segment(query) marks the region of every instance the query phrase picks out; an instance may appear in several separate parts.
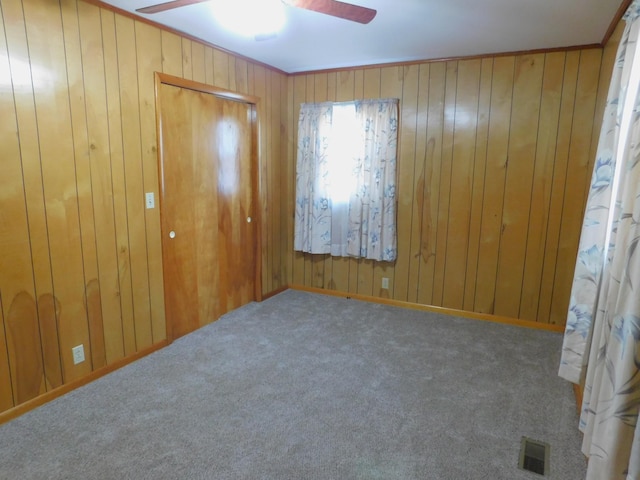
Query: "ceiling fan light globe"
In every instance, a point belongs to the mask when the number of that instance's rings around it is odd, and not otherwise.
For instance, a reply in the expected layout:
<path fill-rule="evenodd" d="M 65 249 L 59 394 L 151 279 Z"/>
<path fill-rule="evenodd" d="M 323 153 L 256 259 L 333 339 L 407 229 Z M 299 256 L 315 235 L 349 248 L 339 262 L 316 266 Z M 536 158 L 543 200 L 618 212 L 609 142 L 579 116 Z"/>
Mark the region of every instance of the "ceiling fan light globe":
<path fill-rule="evenodd" d="M 215 0 L 210 3 L 213 16 L 221 27 L 236 34 L 246 37 L 266 36 L 274 34 L 282 30 L 286 22 L 284 7 L 281 0 Z"/>

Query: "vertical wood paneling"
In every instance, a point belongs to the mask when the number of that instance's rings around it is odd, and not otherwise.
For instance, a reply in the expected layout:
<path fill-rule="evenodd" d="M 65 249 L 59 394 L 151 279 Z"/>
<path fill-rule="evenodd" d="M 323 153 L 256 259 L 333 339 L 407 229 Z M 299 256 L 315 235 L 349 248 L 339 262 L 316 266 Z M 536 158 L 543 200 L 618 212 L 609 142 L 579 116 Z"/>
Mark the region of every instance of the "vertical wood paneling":
<path fill-rule="evenodd" d="M 203 83 L 206 81 L 205 66 L 205 57 L 204 53 L 205 47 L 203 44 L 193 41 L 191 41 L 191 56 L 193 79 L 198 82 Z"/>
<path fill-rule="evenodd" d="M 567 177 L 567 169 L 570 145 L 578 70 L 580 52 L 567 52 L 564 68 L 562 92 L 558 125 L 558 138 L 556 143 L 553 173 L 551 181 L 551 196 L 546 236 L 546 247 L 539 299 L 538 318 L 547 323 L 550 319 L 552 299 L 557 268 L 559 237 L 563 219 L 563 208 Z"/>
<path fill-rule="evenodd" d="M 336 101 L 363 98 L 398 97 L 402 99 L 398 168 L 398 259 L 392 263 L 325 257 L 289 252 L 293 283 L 358 293 L 543 322 L 563 323 L 588 180 L 597 121 L 596 98 L 609 83 L 599 80 L 602 53 L 596 48 L 580 51 L 558 52 L 349 70 L 293 76 L 291 83 L 289 127 L 295 129 L 299 103 L 325 99 L 316 90 L 332 87 L 331 74 L 336 78 Z M 290 162 L 290 185 L 295 185 L 295 157 Z M 383 276 L 390 279 L 390 291 L 380 289 Z"/>
<path fill-rule="evenodd" d="M 69 100 L 73 136 L 77 191 L 82 241 L 83 263 L 85 282 L 85 301 L 90 337 L 92 367 L 98 368 L 106 364 L 103 314 L 100 293 L 96 232 L 94 221 L 95 215 L 93 204 L 91 163 L 89 159 L 89 146 L 83 74 L 82 53 L 80 42 L 77 3 L 73 0 L 65 0 L 62 11 L 63 34 L 65 39 L 66 69 L 68 78 Z M 34 265 L 39 262 L 34 258 Z M 46 248 L 43 252 L 48 255 Z"/>
<path fill-rule="evenodd" d="M 13 299 L 9 307 L 7 317 L 8 352 L 13 371 L 14 386 L 13 390 L 16 404 L 20 404 L 36 397 L 45 391 L 43 379 L 43 364 L 41 344 L 38 329 L 38 316 L 35 302 L 32 296 L 25 291 L 20 291 Z"/>
<path fill-rule="evenodd" d="M 503 202 L 502 220 L 495 300 L 495 311 L 513 318 L 518 318 L 528 230 L 532 185 L 532 177 L 534 172 L 537 131 L 544 60 L 544 55 L 526 56 L 517 57 L 514 78 L 510 131 Z"/>
<path fill-rule="evenodd" d="M 14 406 L 13 396 L 12 379 L 9 362 L 7 348 L 2 348 L 0 351 L 0 373 L 1 377 L 0 384 L 0 411 L 8 410 Z M 7 339 L 5 334 L 6 328 L 6 324 L 4 318 L 4 309 L 1 296 L 0 297 L 0 326 L 3 328 L 0 331 L 0 345 L 7 346 Z"/>
<path fill-rule="evenodd" d="M 473 311 L 475 302 L 479 252 L 481 237 L 483 202 L 485 191 L 485 179 L 487 163 L 487 146 L 489 135 L 489 125 L 491 98 L 491 89 L 493 74 L 493 59 L 486 58 L 481 61 L 481 67 L 477 115 L 477 122 L 474 155 L 473 190 L 471 200 L 469 231 L 469 249 L 467 256 L 463 305 L 462 310 Z"/>
<path fill-rule="evenodd" d="M 450 199 L 447 217 L 449 226 L 446 232 L 446 269 L 444 277 L 443 304 L 451 308 L 462 309 L 465 285 L 465 276 L 468 257 L 470 234 L 470 219 L 474 181 L 476 130 L 478 123 L 478 103 L 481 61 L 477 60 L 458 62 L 458 81 L 456 87 L 456 100 L 453 115 L 453 151 Z"/>
<path fill-rule="evenodd" d="M 142 23 L 135 22 L 136 34 L 138 106 L 140 118 L 140 140 L 141 144 L 140 159 L 144 192 L 154 192 L 159 202 L 158 187 L 157 145 L 155 116 L 156 112 L 154 89 L 154 72 L 163 70 L 166 66 L 171 68 L 171 62 L 165 62 L 165 32 Z M 166 338 L 165 308 L 164 303 L 162 257 L 160 230 L 160 216 L 158 208 L 144 210 L 145 236 L 144 240 L 148 262 L 147 280 L 149 285 L 149 306 L 151 314 L 151 324 L 152 338 L 154 343 Z M 179 46 L 179 41 L 174 41 L 175 49 Z M 138 198 L 138 202 L 144 202 L 144 198 Z M 177 70 L 179 62 L 175 60 Z"/>
<path fill-rule="evenodd" d="M 512 105 L 513 78 L 515 61 L 514 57 L 495 58 L 492 80 L 491 103 L 489 115 L 489 136 L 487 146 L 487 164 L 485 172 L 485 183 L 481 227 L 481 238 L 478 256 L 478 269 L 476 283 L 476 297 L 474 310 L 483 313 L 496 313 L 494 306 L 500 239 L 502 228 L 502 213 L 504 198 L 504 186 L 508 156 L 508 142 L 510 130 Z"/>
<path fill-rule="evenodd" d="M 268 94 L 270 101 L 270 117 L 271 135 L 268 147 L 272 159 L 266 166 L 271 178 L 271 190 L 273 194 L 267 203 L 270 207 L 270 220 L 273 227 L 271 241 L 267 246 L 267 255 L 273 256 L 272 269 L 269 275 L 272 282 L 270 292 L 285 284 L 282 273 L 283 259 L 281 246 L 284 241 L 282 216 L 281 218 L 283 196 L 286 192 L 283 188 L 286 177 L 281 170 L 285 163 L 280 160 L 281 145 L 283 141 L 280 120 L 283 114 L 281 97 L 282 91 L 280 74 L 272 71 L 267 71 L 270 78 L 270 90 Z M 246 80 L 246 62 L 236 60 L 236 73 L 237 89 Z"/>
<path fill-rule="evenodd" d="M 236 59 L 235 66 L 235 80 L 236 86 L 235 90 L 240 93 L 248 93 L 248 68 L 247 61 L 240 59 Z M 279 81 L 276 81 L 275 84 L 279 85 Z M 278 118 L 278 124 L 279 122 L 279 116 Z M 272 72 L 269 74 L 273 74 Z"/>
<path fill-rule="evenodd" d="M 236 57 L 230 54 L 228 57 L 228 89 L 233 91 L 237 91 L 236 70 Z M 269 98 L 268 96 L 265 98 Z"/>
<path fill-rule="evenodd" d="M 272 287 L 272 282 L 269 275 L 271 271 L 272 259 L 266 253 L 268 247 L 270 243 L 269 235 L 272 230 L 272 226 L 269 221 L 269 207 L 268 202 L 263 202 L 257 206 L 261 211 L 261 217 L 265 219 L 261 244 L 262 251 L 258 253 L 258 258 L 262 259 L 262 283 L 268 292 Z M 266 122 L 260 126 L 261 133 L 259 137 L 261 156 L 261 170 L 259 174 L 260 187 L 264 196 L 267 198 L 272 194 L 269 187 L 269 174 L 264 166 L 271 160 L 271 152 L 266 150 L 265 145 L 267 145 L 271 130 L 269 123 Z M 260 114 L 263 117 L 269 110 L 269 103 L 266 95 L 268 90 L 266 82 L 267 80 L 267 74 L 264 68 L 260 66 L 254 70 L 254 74 L 256 81 L 252 94 L 264 100 L 259 104 Z M 229 68 L 228 58 L 225 56 L 225 61 L 221 63 L 216 63 L 216 67 L 219 74 L 223 77 L 220 67 Z"/>
<path fill-rule="evenodd" d="M 423 191 L 418 193 L 422 198 L 421 252 L 420 257 L 419 285 L 415 287 L 418 291 L 418 303 L 433 304 L 433 292 L 437 239 L 437 223 L 439 204 L 439 195 L 443 125 L 446 64 L 441 62 L 430 65 L 428 84 L 428 104 L 426 133 L 426 144 L 423 169 Z"/>
<path fill-rule="evenodd" d="M 137 42 L 135 24 L 132 20 L 116 15 L 116 24 L 118 52 L 119 94 L 122 123 L 123 156 L 126 198 L 126 213 L 128 233 L 126 252 L 123 251 L 124 239 L 120 248 L 122 256 L 128 255 L 132 292 L 136 347 L 138 350 L 153 345 L 153 340 L 149 296 L 148 267 L 146 243 L 144 203 L 140 200 L 144 198 L 143 181 L 143 171 L 141 159 L 141 135 L 137 67 Z"/>
<path fill-rule="evenodd" d="M 20 168 L 20 152 L 16 133 L 17 129 L 15 111 L 13 104 L 13 92 L 8 88 L 0 88 L 0 110 L 6 113 L 0 117 L 0 157 L 8 159 L 3 164 L 4 173 L 0 178 L 0 201 L 4 207 L 0 212 L 0 224 L 4 226 L 0 231 L 0 244 L 3 253 L 0 257 L 0 271 L 5 272 L 12 271 L 15 266 L 7 262 L 14 262 L 14 249 L 22 250 L 28 264 L 32 260 L 24 252 L 28 238 L 24 231 L 26 226 L 24 200 L 19 203 L 21 191 L 15 186 L 22 182 Z M 17 270 L 22 277 L 18 283 L 9 283 L 3 282 L 0 292 L 0 318 L 2 322 L 0 332 L 0 410 L 6 410 L 13 407 L 14 403 L 12 379 L 10 370 L 9 345 L 6 335 L 7 325 L 3 297 L 11 299 L 17 295 L 21 288 L 31 284 L 28 272 Z M 0 9 L 0 85 L 12 85 L 7 46 L 5 39 L 4 13 Z M 22 224 L 23 234 L 22 245 L 17 245 L 11 240 L 14 236 L 13 228 L 15 228 L 13 219 L 15 215 Z M 13 227 L 8 229 L 4 225 Z"/>
<path fill-rule="evenodd" d="M 400 100 L 403 106 L 401 112 L 398 145 L 399 160 L 397 164 L 397 208 L 401 211 L 411 211 L 414 197 L 415 159 L 416 155 L 415 147 L 416 137 L 417 108 L 419 72 L 419 65 L 412 65 L 402 68 L 402 90 Z M 412 225 L 413 216 L 409 215 L 398 216 L 398 255 L 395 266 L 394 284 L 389 286 L 393 289 L 393 297 L 404 301 L 408 300 L 409 284 L 409 267 L 411 263 L 411 243 L 413 230 Z"/>
<path fill-rule="evenodd" d="M 247 89 L 248 93 L 253 95 L 255 91 L 255 73 L 256 67 L 255 65 L 250 63 L 247 67 Z"/>
<path fill-rule="evenodd" d="M 37 66 L 49 74 L 49 78 L 33 84 L 33 89 L 46 211 L 50 258 L 53 281 L 53 296 L 60 306 L 58 320 L 64 382 L 73 380 L 88 374 L 91 369 L 90 362 L 73 365 L 71 347 L 84 343 L 87 356 L 91 354 L 83 290 L 84 280 L 77 193 L 69 103 L 68 85 L 66 77 L 64 44 L 59 6 L 44 0 L 23 3 L 30 56 L 38 59 Z"/>
<path fill-rule="evenodd" d="M 204 54 L 205 58 L 205 83 L 211 85 L 214 83 L 214 68 L 213 61 L 214 49 L 206 45 Z"/>
<path fill-rule="evenodd" d="M 214 75 L 214 85 L 227 89 L 229 88 L 229 55 L 226 53 L 216 49 L 215 48 L 213 53 Z"/>
<path fill-rule="evenodd" d="M 162 65 L 162 72 L 177 76 L 183 76 L 182 47 L 182 42 L 179 36 L 163 30 L 161 31 Z M 139 50 L 138 55 L 139 61 L 143 60 L 139 57 L 146 53 L 146 52 Z M 138 73 L 143 73 L 142 71 Z"/>
<path fill-rule="evenodd" d="M 4 175 L 0 176 L 0 345 L 0 412 L 166 339 L 159 208 L 145 209 L 144 192 L 158 193 L 158 176 L 154 72 L 160 71 L 224 87 L 260 93 L 262 137 L 261 147 L 263 189 L 270 193 L 262 200 L 269 235 L 261 258 L 266 261 L 265 288 L 276 289 L 287 283 L 285 261 L 286 212 L 288 175 L 287 131 L 280 125 L 290 104 L 286 76 L 259 66 L 255 75 L 254 64 L 152 26 L 76 0 L 3 0 L 0 12 L 0 150 Z M 73 365 L 71 347 L 84 344 L 86 362 Z"/>
<path fill-rule="evenodd" d="M 580 53 L 580 62 L 576 90 L 576 95 L 570 144 L 567 181 L 565 185 L 565 200 L 562 213 L 563 221 L 561 225 L 555 281 L 550 319 L 550 323 L 563 324 L 566 318 L 579 238 L 574 232 L 580 232 L 586 199 L 585 185 L 591 180 L 591 161 L 589 157 L 592 134 L 599 134 L 592 131 L 593 127 L 601 57 L 601 50 L 585 50 Z"/>
<path fill-rule="evenodd" d="M 284 286 L 290 283 L 291 265 L 291 257 L 289 253 L 293 248 L 293 237 L 289 220 L 290 213 L 293 209 L 293 194 L 291 190 L 292 180 L 291 170 L 292 166 L 289 161 L 292 142 L 292 129 L 290 125 L 291 85 L 288 78 L 284 77 L 279 80 L 280 96 L 280 117 L 278 125 L 280 137 L 280 150 L 277 154 L 280 168 L 280 180 L 281 192 L 279 209 L 281 238 L 280 245 L 280 264 L 281 272 L 278 285 Z"/>
<path fill-rule="evenodd" d="M 262 251 L 260 255 L 263 260 L 263 276 L 266 280 L 262 283 L 267 291 L 272 291 L 274 287 L 274 273 L 276 269 L 274 262 L 274 255 L 269 253 L 269 245 L 273 245 L 273 238 L 275 231 L 275 221 L 273 205 L 273 201 L 277 194 L 275 190 L 275 172 L 266 166 L 274 163 L 273 151 L 266 146 L 273 144 L 275 130 L 271 121 L 265 123 L 264 141 L 260 149 L 266 153 L 264 160 L 260 165 L 263 172 L 261 176 L 264 180 L 262 191 L 268 201 L 263 202 L 262 216 L 265 227 L 263 234 Z M 272 78 L 268 70 L 260 67 L 261 79 L 258 84 L 264 84 L 264 89 L 260 96 L 264 98 L 263 107 L 263 115 L 267 115 L 271 118 L 273 114 L 273 100 L 271 96 Z M 229 71 L 230 75 L 230 89 L 236 89 L 236 65 L 234 57 L 230 57 Z"/>
<path fill-rule="evenodd" d="M 296 160 L 296 139 L 297 123 L 295 119 L 296 110 L 294 100 L 294 79 L 299 77 L 289 76 L 283 86 L 287 94 L 282 96 L 285 102 L 283 107 L 286 112 L 286 116 L 283 120 L 285 127 L 286 137 L 286 141 L 283 146 L 281 161 L 286 164 L 284 173 L 287 174 L 285 178 L 287 191 L 286 197 L 283 204 L 284 210 L 282 214 L 284 221 L 286 235 L 286 239 L 283 243 L 285 264 L 285 274 L 284 283 L 293 283 L 297 280 L 294 274 L 294 258 L 297 258 L 298 254 L 294 253 L 294 225 L 290 218 L 294 215 L 295 209 L 295 182 Z"/>
<path fill-rule="evenodd" d="M 181 56 L 180 56 L 182 63 L 182 74 L 183 78 L 189 79 L 193 79 L 193 74 L 192 57 L 191 59 L 192 51 L 192 41 L 189 39 L 180 36 L 181 46 Z"/>
<path fill-rule="evenodd" d="M 120 282 L 118 265 L 114 207 L 113 201 L 112 161 L 110 148 L 105 70 L 105 53 L 102 36 L 101 13 L 98 7 L 79 2 L 80 33 L 82 54 L 83 75 L 85 86 L 85 107 L 89 145 L 89 161 L 91 165 L 92 195 L 95 217 L 100 218 L 95 224 L 98 259 L 99 279 L 105 336 L 106 361 L 110 363 L 125 356 L 126 352 L 125 347 L 131 345 L 131 338 L 125 338 L 125 334 L 120 297 Z"/>
<path fill-rule="evenodd" d="M 327 75 L 327 99 L 330 101 L 337 101 L 338 72 L 328 72 Z"/>
<path fill-rule="evenodd" d="M 154 72 L 159 71 L 258 96 L 260 129 L 263 293 L 294 283 L 542 321 L 563 324 L 587 187 L 615 48 L 589 50 L 345 70 L 289 77 L 230 54 L 76 0 L 3 0 L 0 21 L 0 108 L 0 152 L 4 162 L 1 182 L 0 243 L 0 411 L 8 408 L 166 338 L 159 208 L 144 209 L 144 192 L 158 192 L 157 142 L 155 116 Z M 292 252 L 297 120 L 301 102 L 383 97 L 402 98 L 398 180 L 399 259 L 395 263 L 313 256 Z M 83 343 L 88 361 L 74 366 L 70 348 Z M 390 278 L 390 290 L 381 290 L 381 278 Z"/>
<path fill-rule="evenodd" d="M 531 200 L 531 210 L 529 220 L 529 233 L 527 239 L 519 319 L 537 320 L 542 271 L 546 248 L 546 236 L 551 194 L 551 183 L 549 179 L 553 178 L 553 172 L 558 130 L 558 126 L 564 71 L 563 67 L 567 55 L 562 52 L 557 52 L 546 55 L 540 103 L 540 112 L 536 150 L 535 167 L 533 175 L 533 184 Z"/>
<path fill-rule="evenodd" d="M 18 99 L 28 97 L 29 66 L 23 63 L 17 53 L 24 44 L 24 22 L 18 5 L 8 4 L 2 11 L 4 22 L 3 35 L 0 41 L 0 110 L 5 113 L 0 117 L 0 155 L 2 159 L 3 172 L 0 176 L 0 201 L 2 208 L 0 215 L 0 272 L 8 276 L 2 286 L 3 328 L 2 336 L 5 341 L 0 358 L 0 370 L 5 374 L 0 381 L 0 404 L 7 408 L 33 398 L 42 392 L 42 359 L 40 353 L 40 343 L 37 337 L 31 346 L 22 342 L 37 326 L 33 270 L 20 267 L 31 263 L 27 208 L 23 180 L 23 168 L 20 155 L 20 143 L 17 135 L 18 121 L 16 108 L 10 87 L 14 82 Z M 21 297 L 24 303 L 32 304 L 31 313 L 27 310 L 21 317 L 15 307 Z"/>
<path fill-rule="evenodd" d="M 118 71 L 118 54 L 115 27 L 115 16 L 112 12 L 101 11 L 103 46 L 105 56 L 104 61 L 107 108 L 110 167 L 112 176 L 112 190 L 111 194 L 113 206 L 116 248 L 116 257 L 118 272 L 118 293 L 122 315 L 122 323 L 124 342 L 124 352 L 125 356 L 136 352 L 136 336 L 133 306 L 133 298 L 129 246 L 127 207 L 126 176 L 124 162 L 122 125 L 123 117 L 120 101 L 120 89 Z M 129 37 L 133 41 L 133 34 Z"/>
<path fill-rule="evenodd" d="M 454 149 L 455 116 L 457 96 L 458 68 L 458 61 L 454 61 L 446 63 L 442 140 L 441 156 L 439 160 L 440 166 L 438 208 L 436 220 L 436 242 L 435 263 L 433 287 L 433 302 L 437 305 L 442 305 L 455 308 L 454 306 L 443 302 L 447 264 L 447 255 L 449 247 L 448 240 L 449 221 L 451 198 L 452 177 L 454 174 L 452 165 Z"/>
<path fill-rule="evenodd" d="M 12 176 L 8 171 L 0 178 L 0 203 L 4 205 L 15 198 L 15 192 L 16 186 L 20 185 L 20 178 L 17 167 L 19 159 L 18 141 L 15 134 L 17 127 L 15 114 L 9 114 L 14 100 L 13 95 L 9 88 L 0 88 L 0 111 L 7 112 L 0 117 L 0 157 L 12 159 L 15 170 Z M 1 283 L 0 295 L 0 411 L 6 410 L 14 406 L 12 378 L 9 360 L 7 337 L 6 336 L 7 325 L 5 321 L 5 312 L 2 295 L 8 295 L 11 299 L 11 292 L 6 291 L 5 281 Z M 8 51 L 5 39 L 6 32 L 4 14 L 0 8 L 0 86 L 7 86 L 12 84 L 12 77 L 10 69 Z M 5 229 L 0 229 L 0 243 L 3 253 L 9 239 L 5 233 Z M 0 271 L 4 272 L 8 271 L 5 263 L 11 256 L 0 255 Z M 0 222 L 3 226 L 7 221 L 5 216 L 9 209 L 3 208 L 0 218 Z M 19 216 L 24 207 L 18 209 Z"/>
<path fill-rule="evenodd" d="M 285 76 L 262 66 L 228 55 L 229 87 L 236 90 L 244 90 L 260 99 L 258 106 L 258 114 L 260 121 L 260 179 L 262 199 L 256 205 L 261 209 L 262 235 L 260 259 L 262 263 L 262 290 L 266 293 L 281 288 L 290 282 L 286 272 L 289 255 L 285 245 L 286 241 L 293 238 L 287 233 L 290 223 L 284 213 L 288 210 L 283 206 L 290 198 L 289 193 L 290 178 L 284 171 L 291 167 L 284 159 L 291 158 L 284 150 L 292 147 L 285 133 L 294 130 L 286 126 L 289 116 L 288 106 L 292 105 L 287 96 L 287 80 Z M 221 64 L 216 63 L 217 70 Z M 309 268 L 306 273 L 311 273 Z"/>
<path fill-rule="evenodd" d="M 421 259 L 422 251 L 422 229 L 425 216 L 424 201 L 427 140 L 426 130 L 428 122 L 428 105 L 430 64 L 421 64 L 419 68 L 418 79 L 417 111 L 415 122 L 415 140 L 414 144 L 415 152 L 414 172 L 412 222 L 410 260 L 408 278 L 408 290 L 407 301 L 418 303 L 418 292 L 420 269 L 422 265 Z"/>

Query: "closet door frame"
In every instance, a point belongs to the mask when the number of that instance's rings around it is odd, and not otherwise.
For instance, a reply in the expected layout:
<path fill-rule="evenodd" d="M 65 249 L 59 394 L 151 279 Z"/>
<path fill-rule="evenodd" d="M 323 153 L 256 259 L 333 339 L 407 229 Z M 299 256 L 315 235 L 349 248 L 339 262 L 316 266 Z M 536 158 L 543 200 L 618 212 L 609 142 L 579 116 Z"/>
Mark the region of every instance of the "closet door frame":
<path fill-rule="evenodd" d="M 161 235 L 163 246 L 169 237 L 169 232 L 164 232 L 165 226 L 162 220 L 165 187 L 164 168 L 163 162 L 164 158 L 162 131 L 162 105 L 160 93 L 160 86 L 164 84 L 213 95 L 222 99 L 234 101 L 246 104 L 250 112 L 251 136 L 251 187 L 253 205 L 251 219 L 255 229 L 255 267 L 253 283 L 255 301 L 262 301 L 262 222 L 260 205 L 264 202 L 260 188 L 259 122 L 260 102 L 259 97 L 244 94 L 155 71 L 156 132 L 157 136 L 157 151 L 159 194 L 159 204 L 161 220 Z M 167 342 L 170 343 L 174 340 L 170 318 L 165 318 L 166 326 Z M 163 272 L 164 270 L 164 253 L 163 255 Z"/>

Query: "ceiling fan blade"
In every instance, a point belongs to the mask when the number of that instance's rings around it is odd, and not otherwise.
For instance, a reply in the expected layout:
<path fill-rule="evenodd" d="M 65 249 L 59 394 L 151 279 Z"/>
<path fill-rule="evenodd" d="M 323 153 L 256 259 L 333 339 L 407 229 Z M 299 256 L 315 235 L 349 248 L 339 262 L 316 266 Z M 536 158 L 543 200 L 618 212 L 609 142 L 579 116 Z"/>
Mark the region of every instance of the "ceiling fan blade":
<path fill-rule="evenodd" d="M 136 8 L 136 12 L 147 14 L 152 14 L 193 4 L 202 3 L 210 0 L 174 0 L 172 1 L 141 8 L 137 9 Z"/>
<path fill-rule="evenodd" d="M 335 0 L 283 0 L 284 3 L 296 7 L 313 11 L 364 24 L 371 22 L 376 15 L 377 11 L 372 9 Z"/>

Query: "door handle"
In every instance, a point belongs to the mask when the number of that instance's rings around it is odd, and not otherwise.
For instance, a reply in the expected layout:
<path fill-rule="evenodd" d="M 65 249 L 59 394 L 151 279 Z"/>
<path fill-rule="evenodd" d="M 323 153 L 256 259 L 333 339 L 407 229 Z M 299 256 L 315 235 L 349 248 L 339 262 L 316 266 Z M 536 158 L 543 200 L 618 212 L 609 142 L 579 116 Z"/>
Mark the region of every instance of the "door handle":
<path fill-rule="evenodd" d="M 169 232 L 169 236 L 171 239 L 175 238 L 176 234 L 175 231 L 171 231 Z"/>
<path fill-rule="evenodd" d="M 247 223 L 251 223 L 252 221 L 252 219 L 249 215 L 247 218 Z"/>

